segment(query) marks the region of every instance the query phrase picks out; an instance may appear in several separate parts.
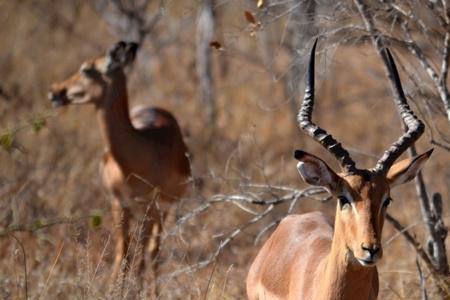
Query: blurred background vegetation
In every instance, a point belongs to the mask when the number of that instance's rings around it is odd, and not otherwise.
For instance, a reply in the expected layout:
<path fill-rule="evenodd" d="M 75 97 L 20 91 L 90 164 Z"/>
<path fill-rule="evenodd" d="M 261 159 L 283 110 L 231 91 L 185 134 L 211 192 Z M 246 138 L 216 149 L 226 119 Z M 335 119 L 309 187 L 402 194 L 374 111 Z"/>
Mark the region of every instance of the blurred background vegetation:
<path fill-rule="evenodd" d="M 229 234 L 254 217 L 239 207 L 222 200 L 195 214 L 182 223 L 176 221 L 208 202 L 213 196 L 247 193 L 246 186 L 253 184 L 305 188 L 296 171 L 293 150 L 299 148 L 318 155 L 338 170 L 336 162 L 318 145 L 298 130 L 295 117 L 302 93 L 307 54 L 314 38 L 320 36 L 318 55 L 316 121 L 346 145 L 360 167 L 371 167 L 384 150 L 401 134 L 402 130 L 382 63 L 371 44 L 357 9 L 351 1 L 306 0 L 266 1 L 197 0 L 107 1 L 0 0 L 0 144 L 0 299 L 23 299 L 26 294 L 32 299 L 78 299 L 109 298 L 107 281 L 112 261 L 111 219 L 108 196 L 100 184 L 98 169 L 102 148 L 93 108 L 88 106 L 73 106 L 53 111 L 46 95 L 50 85 L 75 72 L 83 61 L 103 54 L 107 48 L 120 39 L 141 41 L 141 48 L 128 78 L 131 106 L 140 104 L 160 106 L 173 112 L 180 124 L 192 155 L 193 184 L 167 223 L 163 234 L 161 299 L 245 299 L 245 278 L 250 264 L 273 227 L 265 228 L 286 214 L 291 202 L 282 203 L 261 219 L 244 228 L 206 266 L 189 273 L 190 267 L 211 257 Z M 435 151 L 423 171 L 428 194 L 440 193 L 444 202 L 443 221 L 449 223 L 450 131 L 444 92 L 438 87 L 447 86 L 446 74 L 434 80 L 413 50 L 411 39 L 436 70 L 440 69 L 449 48 L 447 6 L 438 2 L 420 0 L 416 1 L 379 1 L 369 7 L 398 62 L 403 83 L 413 109 L 428 124 L 426 132 L 416 146 L 421 153 L 435 144 Z M 385 255 L 380 265 L 380 299 L 421 299 L 421 285 L 417 270 L 415 250 L 388 223 L 384 231 Z M 393 191 L 394 203 L 389 210 L 421 243 L 426 244 L 427 234 L 413 182 Z M 297 202 L 291 212 L 300 213 L 319 209 L 334 215 L 335 202 L 307 198 Z M 430 299 L 437 293 L 427 268 L 422 267 Z M 254 238 L 263 230 L 260 241 Z M 254 205 L 256 212 L 264 209 Z"/>

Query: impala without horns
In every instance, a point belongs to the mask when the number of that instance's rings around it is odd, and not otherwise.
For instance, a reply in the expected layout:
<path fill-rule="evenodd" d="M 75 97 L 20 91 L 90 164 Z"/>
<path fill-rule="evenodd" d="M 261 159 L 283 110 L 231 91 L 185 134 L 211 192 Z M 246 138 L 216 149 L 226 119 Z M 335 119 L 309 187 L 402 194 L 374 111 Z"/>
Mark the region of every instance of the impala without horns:
<path fill-rule="evenodd" d="M 311 121 L 311 117 L 314 104 L 314 64 L 316 41 L 312 49 L 308 68 L 305 95 L 298 117 L 300 128 L 330 152 L 339 162 L 342 168 L 342 173 L 336 173 L 320 158 L 300 150 L 295 151 L 295 158 L 299 161 L 297 168 L 304 181 L 311 185 L 324 187 L 338 200 L 334 225 L 321 211 L 299 215 L 292 215 L 285 218 L 262 247 L 251 267 L 247 279 L 247 293 L 250 300 L 263 299 L 321 300 L 342 299 L 354 300 L 377 299 L 379 285 L 376 263 L 383 255 L 381 240 L 382 231 L 387 208 L 391 202 L 390 189 L 413 179 L 430 156 L 432 150 L 413 158 L 394 163 L 405 150 L 421 136 L 424 130 L 424 125 L 412 112 L 405 97 L 394 61 L 388 49 L 384 52 L 390 63 L 390 69 L 399 99 L 397 105 L 404 122 L 408 129 L 384 154 L 373 169 L 358 169 L 349 154 L 340 143 L 324 130 Z"/>
<path fill-rule="evenodd" d="M 124 68 L 134 61 L 138 47 L 137 43 L 117 42 L 104 56 L 84 62 L 76 73 L 63 82 L 54 84 L 51 89 L 49 96 L 54 106 L 73 104 L 94 104 L 103 142 L 105 146 L 101 168 L 102 181 L 113 197 L 112 210 L 116 240 L 116 252 L 115 261 L 111 277 L 114 282 L 121 273 L 125 276 L 131 267 L 132 260 L 139 274 L 141 276 L 145 266 L 144 254 L 148 244 L 151 244 L 150 255 L 155 276 L 157 271 L 157 262 L 153 261 L 159 251 L 159 232 L 170 205 L 176 202 L 186 189 L 186 181 L 190 174 L 190 167 L 187 155 L 188 150 L 183 140 L 180 128 L 172 114 L 164 109 L 153 107 L 144 107 L 135 109 L 130 116 L 128 102 L 127 83 Z M 142 228 L 137 234 L 138 250 L 130 253 L 130 220 L 133 216 L 141 222 Z M 140 201 L 136 201 L 137 196 Z"/>

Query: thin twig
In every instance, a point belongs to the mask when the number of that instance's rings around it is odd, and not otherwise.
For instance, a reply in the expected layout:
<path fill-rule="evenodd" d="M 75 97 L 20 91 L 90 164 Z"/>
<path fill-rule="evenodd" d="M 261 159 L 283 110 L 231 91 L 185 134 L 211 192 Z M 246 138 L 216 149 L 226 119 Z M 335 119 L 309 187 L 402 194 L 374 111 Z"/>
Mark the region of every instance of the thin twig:
<path fill-rule="evenodd" d="M 445 280 L 447 278 L 442 278 L 436 271 L 434 266 L 432 262 L 420 243 L 415 239 L 403 225 L 393 217 L 387 213 L 386 218 L 394 227 L 397 231 L 401 232 L 404 237 L 415 250 L 418 256 L 422 259 L 429 270 L 435 282 L 438 283 L 438 288 L 444 293 L 450 296 L 450 283 Z"/>
<path fill-rule="evenodd" d="M 23 257 L 23 261 L 24 277 L 24 282 L 25 296 L 25 300 L 29 299 L 28 298 L 28 288 L 27 269 L 27 265 L 26 254 L 25 249 L 23 245 L 17 237 L 12 233 L 10 233 L 10 236 L 14 239 L 15 239 L 21 249 Z"/>
<path fill-rule="evenodd" d="M 450 152 L 450 146 L 445 145 L 435 140 L 431 140 L 430 143 L 439 147 L 445 150 Z"/>
<path fill-rule="evenodd" d="M 207 298 L 207 297 L 209 290 L 210 285 L 212 281 L 212 278 L 215 272 L 218 260 L 219 259 L 215 259 L 214 262 L 210 276 L 209 276 L 207 285 L 205 293 L 204 300 L 208 299 Z"/>
<path fill-rule="evenodd" d="M 62 242 L 60 246 L 56 257 L 49 271 L 49 273 L 45 282 L 45 290 L 46 288 L 47 287 L 52 274 L 53 274 L 53 271 L 57 263 L 62 252 L 62 250 L 64 246 L 64 242 Z"/>
<path fill-rule="evenodd" d="M 416 258 L 416 265 L 419 277 L 420 284 L 421 288 L 421 292 L 422 300 L 428 300 L 427 290 L 426 289 L 425 282 L 425 278 L 422 271 L 419 260 L 420 259 Z"/>
<path fill-rule="evenodd" d="M 73 217 L 63 217 L 57 218 L 50 220 L 40 221 L 42 220 L 37 220 L 30 224 L 15 224 L 9 225 L 6 229 L 0 230 L 0 237 L 3 237 L 15 232 L 24 232 L 33 233 L 39 230 L 57 225 L 67 225 L 76 223 L 84 219 L 92 218 L 98 215 L 87 215 L 89 216 Z"/>
<path fill-rule="evenodd" d="M 221 241 L 215 252 L 211 254 L 208 258 L 204 260 L 191 265 L 184 268 L 179 269 L 167 275 L 158 278 L 158 282 L 163 282 L 168 279 L 174 277 L 178 276 L 182 274 L 191 273 L 195 272 L 207 266 L 212 262 L 216 260 L 226 246 L 248 227 L 253 224 L 256 223 L 266 216 L 272 211 L 275 206 L 274 204 L 271 204 L 259 215 L 252 218 L 246 223 L 237 228 L 227 235 L 226 238 Z"/>

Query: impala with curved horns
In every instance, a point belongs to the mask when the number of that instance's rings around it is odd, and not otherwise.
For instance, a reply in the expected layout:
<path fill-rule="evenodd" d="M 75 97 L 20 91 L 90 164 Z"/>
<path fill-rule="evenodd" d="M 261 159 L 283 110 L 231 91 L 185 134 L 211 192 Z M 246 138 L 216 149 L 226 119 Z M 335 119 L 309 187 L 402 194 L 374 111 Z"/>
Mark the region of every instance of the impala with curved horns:
<path fill-rule="evenodd" d="M 413 143 L 420 137 L 424 130 L 424 125 L 412 112 L 406 100 L 395 64 L 389 50 L 385 51 L 399 100 L 397 104 L 402 118 L 408 129 L 384 154 L 373 169 L 358 169 L 347 151 L 329 134 L 310 120 L 314 104 L 314 60 L 317 39 L 311 51 L 304 99 L 298 117 L 300 128 L 329 151 L 339 162 L 342 168 L 342 173 L 336 173 L 320 158 L 300 150 L 295 150 L 295 158 L 299 161 L 297 168 L 304 181 L 312 185 L 324 187 L 338 200 L 334 225 L 321 211 L 299 215 L 292 215 L 285 218 L 262 247 L 251 267 L 247 279 L 247 293 L 250 300 L 263 299 L 303 299 L 307 300 L 356 299 L 377 299 L 379 286 L 376 263 L 383 256 L 381 237 L 387 207 L 391 201 L 389 189 L 413 179 L 430 156 L 432 150 L 410 159 L 406 159 L 394 164 L 397 158 Z"/>
<path fill-rule="evenodd" d="M 179 125 L 171 113 L 163 109 L 154 107 L 140 107 L 129 113 L 126 75 L 123 69 L 134 61 L 138 47 L 136 43 L 121 41 L 114 45 L 104 56 L 84 62 L 77 73 L 62 82 L 52 85 L 49 97 L 54 106 L 90 103 L 94 105 L 105 149 L 101 166 L 102 182 L 112 195 L 112 214 L 115 227 L 116 245 L 115 260 L 112 275 L 113 282 L 120 273 L 125 274 L 130 267 L 131 258 L 136 263 L 138 274 L 142 275 L 145 265 L 144 255 L 147 245 L 151 244 L 150 255 L 155 276 L 157 269 L 157 263 L 153 261 L 159 251 L 159 230 L 171 203 L 176 202 L 186 189 L 186 181 L 190 174 L 190 167 L 187 155 L 187 148 L 184 142 Z M 142 219 L 142 232 L 139 233 L 137 257 L 130 257 L 130 218 L 134 215 Z"/>

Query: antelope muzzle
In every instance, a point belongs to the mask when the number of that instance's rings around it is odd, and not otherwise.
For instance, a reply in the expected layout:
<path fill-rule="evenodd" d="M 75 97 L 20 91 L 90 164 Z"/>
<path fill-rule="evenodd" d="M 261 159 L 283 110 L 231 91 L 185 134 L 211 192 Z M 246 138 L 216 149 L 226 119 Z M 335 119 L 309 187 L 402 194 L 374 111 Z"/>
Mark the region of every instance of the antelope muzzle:
<path fill-rule="evenodd" d="M 69 101 L 67 95 L 67 90 L 66 88 L 62 88 L 52 87 L 48 94 L 48 97 L 52 104 L 52 106 L 56 108 L 57 107 L 63 106 L 69 103 Z"/>

